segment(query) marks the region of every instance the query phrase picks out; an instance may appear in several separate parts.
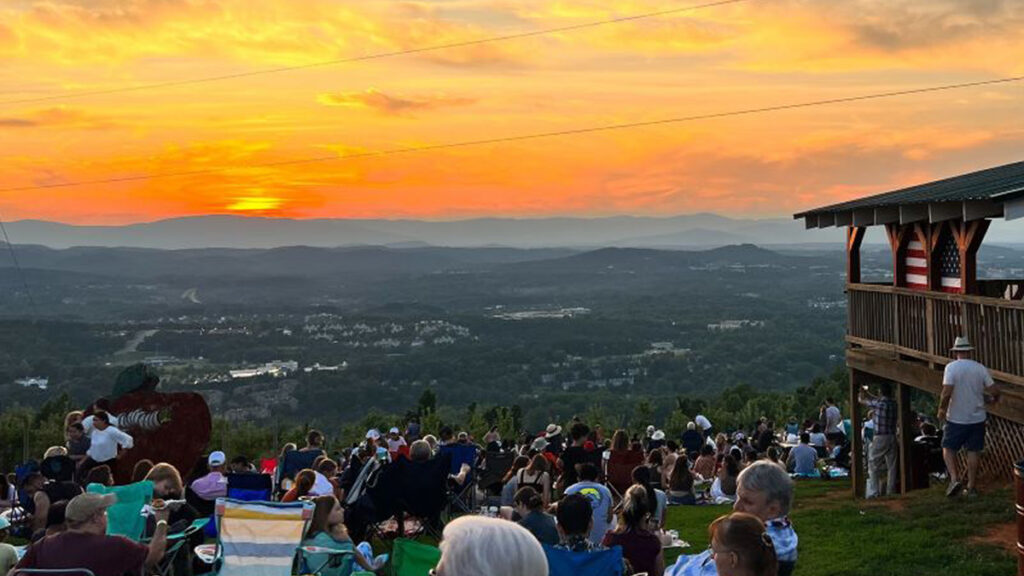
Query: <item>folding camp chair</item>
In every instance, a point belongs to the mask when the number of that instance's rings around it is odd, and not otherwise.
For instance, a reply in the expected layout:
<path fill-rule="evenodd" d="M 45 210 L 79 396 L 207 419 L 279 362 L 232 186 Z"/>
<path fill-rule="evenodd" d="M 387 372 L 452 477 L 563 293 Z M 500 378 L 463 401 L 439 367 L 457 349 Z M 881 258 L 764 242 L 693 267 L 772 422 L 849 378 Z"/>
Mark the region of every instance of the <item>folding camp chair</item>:
<path fill-rule="evenodd" d="M 483 466 L 477 478 L 477 487 L 485 496 L 488 505 L 494 500 L 500 500 L 504 477 L 508 472 L 512 465 L 516 456 L 515 452 L 487 452 L 484 457 Z"/>
<path fill-rule="evenodd" d="M 611 451 L 606 470 L 606 484 L 612 491 L 616 499 L 621 499 L 625 493 L 633 483 L 632 478 L 632 469 L 645 463 L 643 451 Z"/>
<path fill-rule="evenodd" d="M 300 546 L 313 512 L 314 504 L 310 502 L 277 503 L 273 502 L 249 502 L 223 498 L 216 501 L 216 516 L 218 527 L 218 542 L 212 548 L 206 544 L 195 548 L 196 556 L 205 562 L 214 565 L 219 576 L 290 576 L 297 550 Z"/>
<path fill-rule="evenodd" d="M 210 520 L 209 518 L 202 518 L 192 522 L 186 529 L 180 532 L 170 533 L 166 536 L 167 543 L 164 555 L 158 565 L 153 568 L 153 572 L 162 576 L 168 576 L 174 573 L 175 563 L 179 554 L 187 547 L 192 536 L 202 531 Z M 147 544 L 151 538 L 145 538 L 141 541 Z"/>
<path fill-rule="evenodd" d="M 440 560 L 441 554 L 438 548 L 410 540 L 404 539 L 399 539 L 394 542 L 393 551 L 388 564 L 388 569 L 384 572 L 392 576 L 428 576 Z"/>
<path fill-rule="evenodd" d="M 227 497 L 238 500 L 249 501 L 271 501 L 273 492 L 273 477 L 267 474 L 227 474 Z"/>
<path fill-rule="evenodd" d="M 283 492 L 290 488 L 286 480 L 289 482 L 293 481 L 296 474 L 303 469 L 312 468 L 313 462 L 320 456 L 325 453 L 321 450 L 315 450 L 303 451 L 295 450 L 286 452 L 282 457 L 277 467 L 277 475 L 275 479 L 275 484 L 279 492 Z"/>
<path fill-rule="evenodd" d="M 372 503 L 373 516 L 369 523 L 369 532 L 387 546 L 397 538 L 410 538 L 424 531 L 437 539 L 441 538 L 442 514 L 448 504 L 448 475 L 450 468 L 450 457 L 446 454 L 441 454 L 435 458 L 424 461 L 414 461 L 401 459 L 383 466 L 372 484 L 366 489 L 366 496 Z M 393 518 L 394 528 L 385 528 L 385 522 L 389 525 Z"/>
<path fill-rule="evenodd" d="M 617 546 L 606 550 L 591 552 L 574 552 L 555 548 L 548 545 L 542 545 L 548 561 L 549 576 L 623 576 L 624 570 L 622 548 Z"/>
<path fill-rule="evenodd" d="M 86 492 L 102 494 L 113 494 L 117 496 L 117 503 L 107 509 L 108 523 L 107 534 L 124 536 L 134 541 L 140 541 L 145 533 L 146 519 L 141 513 L 144 506 L 151 502 L 153 495 L 153 481 L 143 481 L 128 485 L 108 487 L 97 483 L 90 484 L 86 487 Z"/>
<path fill-rule="evenodd" d="M 458 485 L 453 483 L 449 494 L 448 509 L 449 518 L 459 513 L 471 513 L 475 507 L 475 485 L 477 474 L 475 466 L 477 458 L 477 446 L 470 444 L 447 444 L 440 447 L 440 453 L 449 455 L 451 459 L 450 474 L 455 475 L 459 474 L 463 465 L 469 465 L 470 473 L 462 484 Z"/>

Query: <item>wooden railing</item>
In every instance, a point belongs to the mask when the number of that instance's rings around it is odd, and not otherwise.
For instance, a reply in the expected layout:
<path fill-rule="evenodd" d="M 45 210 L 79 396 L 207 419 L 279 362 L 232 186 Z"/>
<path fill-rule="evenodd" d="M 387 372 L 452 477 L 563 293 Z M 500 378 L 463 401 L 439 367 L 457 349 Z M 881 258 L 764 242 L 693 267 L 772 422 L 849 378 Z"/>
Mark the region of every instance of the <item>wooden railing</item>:
<path fill-rule="evenodd" d="M 993 297 L 961 295 L 912 290 L 885 285 L 859 283 L 847 285 L 849 319 L 848 340 L 856 345 L 889 347 L 897 354 L 943 364 L 953 359 L 949 351 L 957 336 L 967 335 L 976 349 L 974 358 L 986 365 L 996 377 L 1017 384 L 1024 384 L 1024 301 Z M 985 292 L 1000 294 L 998 282 L 1004 291 L 1015 283 L 1010 281 L 991 281 Z"/>

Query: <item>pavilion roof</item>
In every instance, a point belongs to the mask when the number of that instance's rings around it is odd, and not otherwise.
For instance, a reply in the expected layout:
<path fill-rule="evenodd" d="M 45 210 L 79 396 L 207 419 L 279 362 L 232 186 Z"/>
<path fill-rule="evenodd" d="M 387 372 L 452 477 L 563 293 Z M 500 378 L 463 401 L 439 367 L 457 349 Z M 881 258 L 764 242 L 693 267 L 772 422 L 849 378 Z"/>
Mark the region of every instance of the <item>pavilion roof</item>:
<path fill-rule="evenodd" d="M 1021 161 L 952 177 L 810 210 L 795 214 L 794 218 L 804 218 L 808 229 L 850 225 L 861 226 L 894 223 L 903 224 L 920 221 L 935 222 L 960 218 L 967 220 L 995 217 L 1010 219 L 1024 217 L 1024 161 Z"/>

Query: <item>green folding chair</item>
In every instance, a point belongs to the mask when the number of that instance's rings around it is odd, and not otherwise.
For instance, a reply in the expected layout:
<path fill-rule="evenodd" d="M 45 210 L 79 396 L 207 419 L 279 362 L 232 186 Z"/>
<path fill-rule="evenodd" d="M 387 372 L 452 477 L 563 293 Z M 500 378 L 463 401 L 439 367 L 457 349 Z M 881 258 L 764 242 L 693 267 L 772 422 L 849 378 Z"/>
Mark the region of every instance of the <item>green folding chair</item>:
<path fill-rule="evenodd" d="M 395 540 L 389 562 L 390 569 L 387 573 L 391 576 L 428 576 L 430 571 L 434 569 L 440 560 L 441 553 L 438 548 L 407 539 L 400 538 Z"/>

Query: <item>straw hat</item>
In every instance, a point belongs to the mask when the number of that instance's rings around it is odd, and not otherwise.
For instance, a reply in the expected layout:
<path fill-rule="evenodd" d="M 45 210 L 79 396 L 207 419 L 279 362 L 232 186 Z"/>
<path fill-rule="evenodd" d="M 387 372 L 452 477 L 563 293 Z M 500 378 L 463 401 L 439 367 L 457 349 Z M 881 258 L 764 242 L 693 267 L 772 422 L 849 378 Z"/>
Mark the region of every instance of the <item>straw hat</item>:
<path fill-rule="evenodd" d="M 951 351 L 956 352 L 964 352 L 973 351 L 974 349 L 969 340 L 967 336 L 962 336 L 956 338 L 954 345 L 951 349 Z"/>

